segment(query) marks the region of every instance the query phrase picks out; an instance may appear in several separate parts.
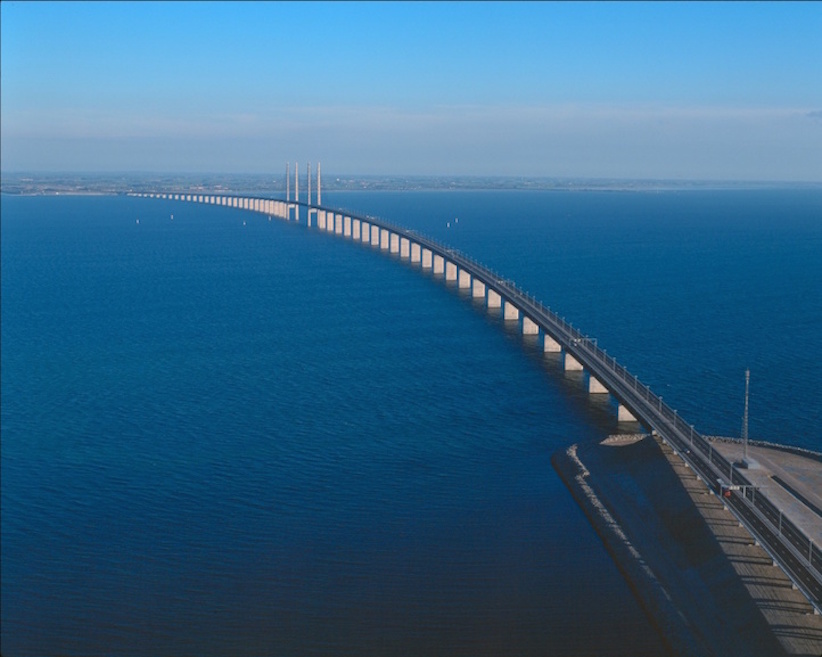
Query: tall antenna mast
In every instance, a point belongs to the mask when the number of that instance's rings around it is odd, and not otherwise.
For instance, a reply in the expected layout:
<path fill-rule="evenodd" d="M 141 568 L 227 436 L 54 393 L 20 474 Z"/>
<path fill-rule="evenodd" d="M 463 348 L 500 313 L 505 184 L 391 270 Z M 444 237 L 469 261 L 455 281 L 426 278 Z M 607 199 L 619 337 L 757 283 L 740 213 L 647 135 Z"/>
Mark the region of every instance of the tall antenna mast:
<path fill-rule="evenodd" d="M 744 459 L 747 460 L 748 456 L 748 424 L 749 392 L 750 369 L 746 368 L 745 377 L 745 395 L 744 410 L 742 428 L 742 436 L 744 448 Z"/>

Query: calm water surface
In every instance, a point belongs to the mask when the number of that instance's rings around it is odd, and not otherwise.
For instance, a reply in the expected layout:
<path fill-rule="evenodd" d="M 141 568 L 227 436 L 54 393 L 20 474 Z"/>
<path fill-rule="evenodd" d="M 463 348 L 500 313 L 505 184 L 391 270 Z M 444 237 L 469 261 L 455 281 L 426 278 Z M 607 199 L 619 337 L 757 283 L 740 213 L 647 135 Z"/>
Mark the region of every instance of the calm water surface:
<path fill-rule="evenodd" d="M 3 655 L 657 655 L 663 647 L 606 552 L 549 465 L 550 454 L 569 443 L 598 439 L 618 429 L 608 407 L 588 401 L 581 384 L 458 291 L 366 246 L 242 211 L 157 200 L 121 198 L 3 198 L 2 205 L 2 649 Z M 326 203 L 378 215 L 441 239 L 501 271 L 590 334 L 705 433 L 739 434 L 745 366 L 752 367 L 750 435 L 819 449 L 822 300 L 822 192 L 771 191 L 643 194 L 576 193 L 327 193 Z"/>

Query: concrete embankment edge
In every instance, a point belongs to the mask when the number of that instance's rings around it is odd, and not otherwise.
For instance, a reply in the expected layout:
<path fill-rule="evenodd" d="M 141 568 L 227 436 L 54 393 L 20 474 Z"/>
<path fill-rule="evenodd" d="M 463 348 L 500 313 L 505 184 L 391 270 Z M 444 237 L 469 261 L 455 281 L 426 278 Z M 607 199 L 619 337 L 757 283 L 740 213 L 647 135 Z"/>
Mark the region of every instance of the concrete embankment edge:
<path fill-rule="evenodd" d="M 628 538 L 618 522 L 608 510 L 596 491 L 595 487 L 589 480 L 589 472 L 577 455 L 577 445 L 555 453 L 551 460 L 553 466 L 592 525 L 653 623 L 659 628 L 663 638 L 674 654 L 680 657 L 706 657 L 712 654 L 696 637 L 687 620 L 677 608 L 669 594 Z"/>

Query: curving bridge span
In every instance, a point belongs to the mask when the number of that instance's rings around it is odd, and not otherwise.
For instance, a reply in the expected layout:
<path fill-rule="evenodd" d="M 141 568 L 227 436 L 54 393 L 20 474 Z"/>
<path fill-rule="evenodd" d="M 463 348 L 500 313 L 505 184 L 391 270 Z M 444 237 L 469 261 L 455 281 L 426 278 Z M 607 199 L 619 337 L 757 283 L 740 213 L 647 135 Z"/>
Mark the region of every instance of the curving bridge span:
<path fill-rule="evenodd" d="M 587 374 L 589 392 L 595 394 L 608 393 L 618 402 L 618 420 L 638 422 L 667 443 L 712 491 L 721 496 L 726 506 L 811 602 L 816 613 L 822 613 L 822 548 L 768 499 L 767 492 L 752 485 L 741 468 L 718 453 L 707 438 L 701 435 L 634 375 L 596 344 L 596 340 L 585 335 L 548 307 L 519 288 L 516 284 L 460 252 L 416 232 L 370 216 L 359 216 L 342 210 L 296 201 L 243 196 L 179 193 L 133 193 L 137 196 L 203 203 L 243 209 L 290 221 L 300 221 L 302 210 L 308 226 L 377 248 L 452 282 L 478 300 L 483 299 L 487 308 L 501 311 L 505 320 L 517 323 L 523 334 L 540 336 L 544 352 L 556 352 L 562 355 L 565 369 L 582 371 Z"/>

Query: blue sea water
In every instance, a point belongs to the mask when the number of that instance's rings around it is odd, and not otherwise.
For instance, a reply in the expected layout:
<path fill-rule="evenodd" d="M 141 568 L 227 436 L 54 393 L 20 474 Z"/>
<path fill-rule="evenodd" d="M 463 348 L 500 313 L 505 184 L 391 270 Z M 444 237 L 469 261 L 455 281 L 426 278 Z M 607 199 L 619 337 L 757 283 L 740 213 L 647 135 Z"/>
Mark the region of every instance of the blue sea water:
<path fill-rule="evenodd" d="M 589 401 L 579 381 L 459 291 L 376 249 L 241 210 L 126 197 L 2 197 L 2 233 L 2 653 L 6 655 L 661 655 L 663 645 L 597 537 L 549 465 L 550 454 L 570 443 L 599 439 L 619 428 L 606 405 Z M 822 192 L 815 190 L 644 192 L 327 192 L 325 203 L 383 217 L 451 244 L 513 279 L 591 336 L 705 434 L 739 434 L 746 367 L 751 367 L 750 436 L 816 449 L 822 447 L 818 393 L 822 377 Z"/>

